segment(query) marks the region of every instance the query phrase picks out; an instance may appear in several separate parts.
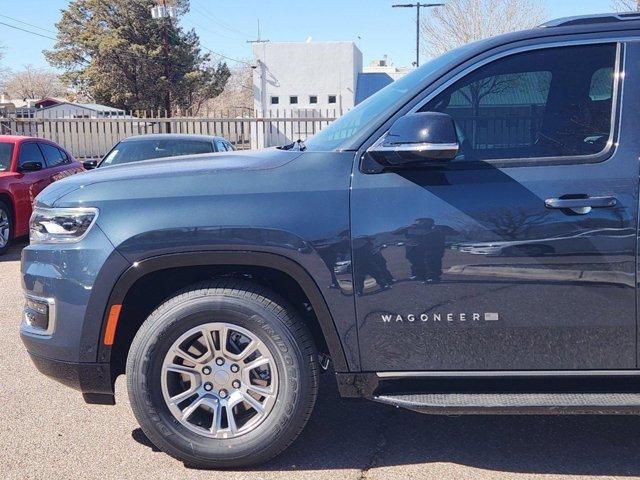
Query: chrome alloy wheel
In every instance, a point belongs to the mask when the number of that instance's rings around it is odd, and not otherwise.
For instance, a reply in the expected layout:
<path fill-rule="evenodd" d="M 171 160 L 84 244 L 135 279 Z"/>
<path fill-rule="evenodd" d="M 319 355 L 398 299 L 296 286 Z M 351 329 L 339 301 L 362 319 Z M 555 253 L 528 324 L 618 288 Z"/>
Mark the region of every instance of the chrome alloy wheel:
<path fill-rule="evenodd" d="M 268 416 L 274 405 L 278 391 L 277 367 L 271 353 L 263 342 L 247 329 L 225 323 L 207 323 L 191 329 L 174 342 L 164 359 L 161 371 L 161 386 L 164 399 L 169 410 L 178 422 L 193 432 L 207 437 L 220 439 L 237 437 L 254 429 Z"/>
<path fill-rule="evenodd" d="M 0 209 L 0 248 L 6 246 L 9 240 L 10 230 L 10 223 L 7 211 L 3 209 Z"/>

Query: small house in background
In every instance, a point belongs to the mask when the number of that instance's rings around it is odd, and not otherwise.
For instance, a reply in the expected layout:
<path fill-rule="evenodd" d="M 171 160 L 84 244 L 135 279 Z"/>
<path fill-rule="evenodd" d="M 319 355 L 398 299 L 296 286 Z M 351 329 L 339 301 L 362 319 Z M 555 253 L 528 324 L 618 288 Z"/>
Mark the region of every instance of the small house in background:
<path fill-rule="evenodd" d="M 125 110 L 94 103 L 86 103 L 70 102 L 63 98 L 53 97 L 47 97 L 39 99 L 11 99 L 5 92 L 0 95 L 0 116 L 19 118 L 107 118 L 116 116 L 121 117 L 125 116 Z"/>
<path fill-rule="evenodd" d="M 39 101 L 33 114 L 33 118 L 99 118 L 122 117 L 126 114 L 124 110 L 94 103 L 77 103 L 51 98 L 46 98 Z"/>

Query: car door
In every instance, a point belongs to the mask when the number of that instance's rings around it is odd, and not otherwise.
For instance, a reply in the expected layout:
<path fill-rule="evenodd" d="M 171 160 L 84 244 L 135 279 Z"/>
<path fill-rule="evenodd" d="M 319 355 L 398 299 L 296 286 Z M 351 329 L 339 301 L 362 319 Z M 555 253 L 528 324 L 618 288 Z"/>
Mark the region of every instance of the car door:
<path fill-rule="evenodd" d="M 638 77 L 637 46 L 604 41 L 585 44 L 566 42 L 504 51 L 457 75 L 426 96 L 415 110 L 448 113 L 455 121 L 460 149 L 457 157 L 449 163 L 369 174 L 363 168 L 355 169 L 352 187 L 352 240 L 354 284 L 362 367 L 366 371 L 524 370 L 624 369 L 636 367 L 636 237 L 638 208 L 638 157 L 640 152 L 637 130 L 638 87 Z M 580 240 L 559 248 L 550 240 L 578 235 Z M 607 229 L 612 241 L 601 240 L 602 230 Z"/>
<path fill-rule="evenodd" d="M 36 196 L 50 183 L 50 176 L 45 159 L 36 141 L 21 142 L 18 153 L 17 170 L 21 177 L 16 181 L 14 195 L 15 195 L 17 223 L 16 228 L 16 232 L 26 232 L 27 225 L 32 210 L 32 206 Z M 31 171 L 23 170 L 23 165 L 28 162 L 33 162 L 42 164 L 42 170 Z"/>

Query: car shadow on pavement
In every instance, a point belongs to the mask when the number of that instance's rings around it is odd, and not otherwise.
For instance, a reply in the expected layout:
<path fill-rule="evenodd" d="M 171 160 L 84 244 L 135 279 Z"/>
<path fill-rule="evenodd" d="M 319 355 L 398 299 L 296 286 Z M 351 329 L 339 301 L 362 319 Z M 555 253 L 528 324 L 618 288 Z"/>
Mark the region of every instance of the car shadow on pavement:
<path fill-rule="evenodd" d="M 21 253 L 23 248 L 28 245 L 28 240 L 23 239 L 19 239 L 11 243 L 6 253 L 0 256 L 0 263 L 4 262 L 19 261 L 21 257 Z"/>
<path fill-rule="evenodd" d="M 339 469 L 359 469 L 364 472 L 371 468 L 444 462 L 501 472 L 565 475 L 640 476 L 640 416 L 431 416 L 394 408 L 364 400 L 341 399 L 330 374 L 324 374 L 315 412 L 298 440 L 277 458 L 251 470 L 276 471 Z M 157 451 L 141 430 L 137 428 L 132 434 L 133 439 Z"/>

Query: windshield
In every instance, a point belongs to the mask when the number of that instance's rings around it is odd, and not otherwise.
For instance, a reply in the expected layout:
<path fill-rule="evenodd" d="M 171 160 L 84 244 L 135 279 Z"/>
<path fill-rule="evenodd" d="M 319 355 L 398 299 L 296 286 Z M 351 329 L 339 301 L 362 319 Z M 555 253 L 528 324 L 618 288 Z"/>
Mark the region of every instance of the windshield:
<path fill-rule="evenodd" d="M 11 143 L 0 143 L 0 171 L 9 171 L 10 167 L 14 145 Z"/>
<path fill-rule="evenodd" d="M 446 66 L 447 70 L 456 66 L 458 62 L 465 57 L 472 44 L 469 44 L 448 52 L 428 62 L 419 68 L 387 86 L 361 103 L 352 110 L 309 139 L 305 143 L 307 150 L 316 151 L 328 151 L 347 148 L 350 140 L 354 139 L 374 122 L 386 119 L 389 115 L 382 115 L 386 112 L 390 115 L 405 104 L 413 95 L 407 96 L 427 81 L 433 81 L 442 74 L 441 70 Z"/>
<path fill-rule="evenodd" d="M 100 167 L 134 162 L 151 159 L 178 156 L 207 153 L 213 153 L 213 142 L 206 140 L 155 139 L 147 140 L 137 140 L 120 142 L 108 153 L 100 164 Z"/>

